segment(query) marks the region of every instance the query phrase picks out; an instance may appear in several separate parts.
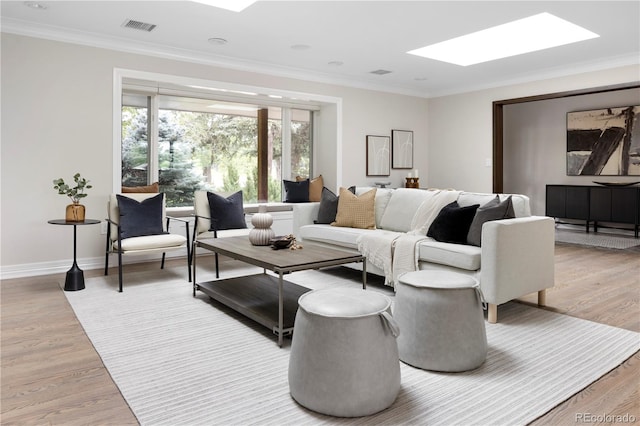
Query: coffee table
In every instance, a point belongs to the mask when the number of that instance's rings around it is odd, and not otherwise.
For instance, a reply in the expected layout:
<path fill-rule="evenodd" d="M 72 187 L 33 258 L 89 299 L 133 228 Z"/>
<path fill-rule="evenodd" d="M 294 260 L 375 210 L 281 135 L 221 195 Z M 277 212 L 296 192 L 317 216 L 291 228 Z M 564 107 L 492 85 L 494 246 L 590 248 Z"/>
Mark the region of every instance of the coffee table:
<path fill-rule="evenodd" d="M 284 336 L 289 335 L 293 332 L 294 320 L 298 305 L 298 297 L 311 290 L 287 281 L 282 276 L 293 272 L 360 262 L 363 263 L 362 280 L 364 289 L 366 289 L 366 257 L 355 251 L 346 249 L 342 250 L 309 243 L 304 244 L 304 248 L 296 250 L 285 249 L 275 250 L 268 246 L 253 246 L 246 236 L 233 237 L 218 238 L 196 241 L 195 246 L 256 266 L 263 268 L 263 273 L 198 283 L 196 277 L 196 256 L 193 256 L 193 297 L 198 289 L 214 299 L 272 330 L 278 337 L 278 346 L 282 346 Z M 267 270 L 275 272 L 277 276 L 266 274 Z"/>

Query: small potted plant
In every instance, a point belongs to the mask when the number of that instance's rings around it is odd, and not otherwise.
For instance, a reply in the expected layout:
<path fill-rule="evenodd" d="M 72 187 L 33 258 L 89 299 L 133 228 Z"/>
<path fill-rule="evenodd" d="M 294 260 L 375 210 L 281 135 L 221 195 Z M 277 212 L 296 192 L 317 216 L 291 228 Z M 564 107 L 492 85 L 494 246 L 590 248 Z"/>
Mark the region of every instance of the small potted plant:
<path fill-rule="evenodd" d="M 65 181 L 61 178 L 53 180 L 54 187 L 53 188 L 58 191 L 58 194 L 67 196 L 71 199 L 73 204 L 67 205 L 65 219 L 69 222 L 83 222 L 85 218 L 85 206 L 79 203 L 81 199 L 88 195 L 83 192 L 87 189 L 93 188 L 92 187 L 87 179 L 81 177 L 80 173 L 76 173 L 73 177 L 75 184 L 73 187 L 65 183 Z"/>

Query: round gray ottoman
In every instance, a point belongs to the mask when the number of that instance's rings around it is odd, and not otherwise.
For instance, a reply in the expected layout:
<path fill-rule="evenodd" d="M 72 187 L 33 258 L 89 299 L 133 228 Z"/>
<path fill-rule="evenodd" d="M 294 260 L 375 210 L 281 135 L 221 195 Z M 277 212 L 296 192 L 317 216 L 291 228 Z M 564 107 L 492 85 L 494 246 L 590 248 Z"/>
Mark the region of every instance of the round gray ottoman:
<path fill-rule="evenodd" d="M 447 372 L 459 372 L 477 368 L 485 361 L 487 352 L 487 343 L 481 295 L 477 279 L 456 272 L 423 270 L 401 274 L 396 285 L 396 299 L 394 309 L 394 317 L 403 333 L 398 337 L 399 356 L 403 362 L 422 369 Z"/>
<path fill-rule="evenodd" d="M 390 313 L 391 301 L 380 293 L 358 289 L 340 289 L 319 290 L 306 293 L 299 298 L 299 307 L 295 320 L 289 366 L 289 384 L 291 396 L 301 405 L 316 412 L 339 417 L 355 417 L 371 415 L 388 407 L 395 401 L 400 389 L 400 368 L 396 338 L 399 332 L 396 324 Z"/>

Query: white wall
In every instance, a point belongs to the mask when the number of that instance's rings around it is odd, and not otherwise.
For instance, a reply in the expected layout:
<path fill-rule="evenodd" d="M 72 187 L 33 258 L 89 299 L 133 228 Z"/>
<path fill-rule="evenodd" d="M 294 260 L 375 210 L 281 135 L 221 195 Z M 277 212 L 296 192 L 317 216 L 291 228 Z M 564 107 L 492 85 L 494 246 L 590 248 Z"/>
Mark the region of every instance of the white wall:
<path fill-rule="evenodd" d="M 627 90 L 509 105 L 504 106 L 504 193 L 525 193 L 531 197 L 532 214 L 545 215 L 545 189 L 547 184 L 593 185 L 593 180 L 600 181 L 631 182 L 640 180 L 640 176 L 566 176 L 566 112 L 579 111 L 621 106 L 640 105 L 640 89 Z"/>
<path fill-rule="evenodd" d="M 486 160 L 492 158 L 493 131 L 492 126 L 492 103 L 495 101 L 626 83 L 640 80 L 640 66 L 628 66 L 602 71 L 579 74 L 573 76 L 539 81 L 525 84 L 514 85 L 468 93 L 429 99 L 428 130 L 428 177 L 429 187 L 450 187 L 462 190 L 488 192 L 492 192 L 492 167 L 486 167 Z M 532 210 L 539 212 L 537 202 L 532 202 Z M 510 184 L 505 179 L 505 193 Z M 522 176 L 529 177 L 525 170 Z"/>
<path fill-rule="evenodd" d="M 114 68 L 151 72 L 325 95 L 343 99 L 341 162 L 336 161 L 335 155 L 319 154 L 316 159 L 316 173 L 323 173 L 323 166 L 334 179 L 333 185 L 365 185 L 377 179 L 365 177 L 365 140 L 367 134 L 390 134 L 392 128 L 414 130 L 415 148 L 415 168 L 421 169 L 426 177 L 427 99 L 296 80 L 120 52 L 3 33 L 1 43 L 2 74 L 1 79 L 1 243 L 0 262 L 3 278 L 56 271 L 63 272 L 69 268 L 72 256 L 72 230 L 68 227 L 48 225 L 47 220 L 62 217 L 67 200 L 52 189 L 52 179 L 61 177 L 69 180 L 76 171 L 89 179 L 94 187 L 83 201 L 89 218 L 105 219 L 107 195 L 112 192 L 113 173 L 112 146 L 112 97 Z M 78 229 L 78 254 L 80 266 L 84 268 L 99 267 L 103 260 L 104 236 L 100 234 L 100 226 L 85 226 Z M 399 185 L 406 171 L 393 171 L 390 180 Z"/>

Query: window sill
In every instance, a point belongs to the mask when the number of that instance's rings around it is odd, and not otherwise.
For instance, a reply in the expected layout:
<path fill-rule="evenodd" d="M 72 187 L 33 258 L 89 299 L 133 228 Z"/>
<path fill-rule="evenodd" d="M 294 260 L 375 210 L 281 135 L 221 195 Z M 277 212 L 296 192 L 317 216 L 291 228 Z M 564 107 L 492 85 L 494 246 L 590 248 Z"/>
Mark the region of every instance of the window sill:
<path fill-rule="evenodd" d="M 294 206 L 290 203 L 282 203 L 284 202 L 277 203 L 273 203 L 258 203 L 244 204 L 244 212 L 248 214 L 252 214 L 257 213 L 260 205 L 267 205 L 267 212 L 277 212 L 292 211 Z M 194 215 L 194 209 L 191 205 L 186 207 L 167 207 L 167 214 L 174 217 L 189 217 Z"/>

